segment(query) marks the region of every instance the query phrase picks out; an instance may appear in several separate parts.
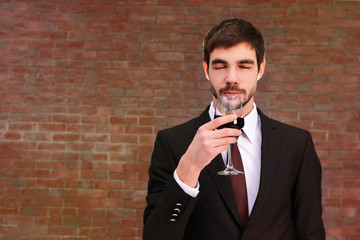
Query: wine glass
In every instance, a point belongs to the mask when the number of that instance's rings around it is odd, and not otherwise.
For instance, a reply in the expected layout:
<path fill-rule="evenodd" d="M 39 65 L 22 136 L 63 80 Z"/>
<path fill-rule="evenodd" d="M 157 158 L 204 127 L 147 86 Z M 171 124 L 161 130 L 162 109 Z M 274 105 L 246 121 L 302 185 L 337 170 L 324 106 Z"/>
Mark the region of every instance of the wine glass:
<path fill-rule="evenodd" d="M 226 95 L 222 96 L 218 96 L 216 103 L 215 110 L 215 114 L 214 118 L 221 117 L 221 116 L 234 114 L 242 117 L 238 117 L 234 122 L 230 122 L 220 126 L 218 129 L 225 128 L 233 128 L 242 129 L 244 125 L 244 115 L 242 103 L 240 95 L 233 95 L 229 96 Z M 224 170 L 217 173 L 219 175 L 237 175 L 244 174 L 243 172 L 238 170 L 234 168 L 232 161 L 231 154 L 231 146 L 228 147 L 227 154 L 227 162 L 226 167 Z"/>

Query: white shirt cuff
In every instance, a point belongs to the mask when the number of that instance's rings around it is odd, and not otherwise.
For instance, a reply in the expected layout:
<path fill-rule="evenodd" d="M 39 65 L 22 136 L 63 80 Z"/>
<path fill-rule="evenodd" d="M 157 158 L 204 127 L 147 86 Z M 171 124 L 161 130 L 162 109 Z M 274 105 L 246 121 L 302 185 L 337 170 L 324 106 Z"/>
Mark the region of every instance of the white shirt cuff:
<path fill-rule="evenodd" d="M 183 190 L 183 191 L 195 199 L 199 192 L 199 181 L 196 185 L 195 188 L 193 188 L 187 185 L 180 180 L 175 170 L 173 175 L 175 180 L 178 184 Z"/>

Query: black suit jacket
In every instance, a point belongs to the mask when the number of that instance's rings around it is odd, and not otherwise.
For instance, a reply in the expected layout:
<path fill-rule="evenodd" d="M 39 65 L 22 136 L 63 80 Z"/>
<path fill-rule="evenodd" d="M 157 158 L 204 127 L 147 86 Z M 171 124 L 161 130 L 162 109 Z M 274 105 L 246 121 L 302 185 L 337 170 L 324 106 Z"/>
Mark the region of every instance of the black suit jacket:
<path fill-rule="evenodd" d="M 202 171 L 199 178 L 200 192 L 196 198 L 192 198 L 181 189 L 173 178 L 173 174 L 181 157 L 186 151 L 199 127 L 210 120 L 207 108 L 200 116 L 183 124 L 159 132 L 156 139 L 149 172 L 149 178 L 147 204 L 144 214 L 144 230 L 143 235 L 145 240 L 162 239 L 166 240 L 195 239 L 218 240 L 222 239 L 263 240 L 298 240 L 303 239 L 314 240 L 326 239 L 322 219 L 321 192 L 321 166 L 315 151 L 310 132 L 284 124 L 267 117 L 258 109 L 261 120 L 262 140 L 261 175 L 259 191 L 246 229 L 241 226 L 234 199 L 230 182 L 228 177 L 216 175 L 218 171 L 224 169 L 221 153 Z"/>

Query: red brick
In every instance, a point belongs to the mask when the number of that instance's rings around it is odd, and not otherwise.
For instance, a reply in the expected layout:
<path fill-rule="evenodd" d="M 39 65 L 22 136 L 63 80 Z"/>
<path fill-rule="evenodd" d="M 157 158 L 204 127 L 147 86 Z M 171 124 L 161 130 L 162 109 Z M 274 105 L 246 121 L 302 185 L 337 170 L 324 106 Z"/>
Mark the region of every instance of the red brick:
<path fill-rule="evenodd" d="M 99 208 L 114 208 L 121 207 L 123 205 L 121 200 L 95 200 L 97 199 L 93 200 L 93 207 L 97 208 L 101 207 Z"/>
<path fill-rule="evenodd" d="M 85 143 L 68 143 L 67 145 L 67 149 L 71 151 L 92 151 L 95 147 L 95 145 L 91 143 L 87 143 L 83 142 Z"/>
<path fill-rule="evenodd" d="M 0 213 L 3 215 L 16 215 L 18 212 L 18 208 L 14 207 L 1 207 L 0 209 Z"/>
<path fill-rule="evenodd" d="M 56 26 L 56 29 L 59 31 L 83 31 L 85 29 L 85 25 L 83 23 L 65 22 L 58 22 Z"/>
<path fill-rule="evenodd" d="M 65 227 L 49 227 L 48 233 L 51 235 L 76 235 L 78 231 L 77 232 L 77 227 L 67 227 L 63 226 Z"/>
<path fill-rule="evenodd" d="M 98 224 L 97 227 L 86 228 L 85 230 L 83 227 L 80 233 L 81 235 L 85 235 L 86 237 L 86 235 L 94 237 L 92 236 L 104 236 L 107 232 L 107 228 L 105 227 L 98 227 Z"/>
<path fill-rule="evenodd" d="M 63 124 L 43 124 L 39 125 L 39 130 L 42 131 L 65 131 L 65 127 L 67 127 Z"/>
<path fill-rule="evenodd" d="M 108 137 L 109 139 L 108 135 L 99 135 L 89 134 L 86 134 L 82 135 L 82 140 L 85 142 L 108 142 Z"/>
<path fill-rule="evenodd" d="M 63 115 L 53 115 L 53 122 L 57 122 L 74 123 L 78 123 L 80 122 L 80 118 L 79 116 Z"/>
<path fill-rule="evenodd" d="M 56 141 L 76 141 L 80 139 L 80 135 L 78 134 L 64 134 L 60 133 L 58 134 L 54 134 L 53 136 L 53 140 Z"/>
<path fill-rule="evenodd" d="M 4 138 L 10 140 L 19 140 L 21 138 L 21 134 L 16 132 L 10 133 L 12 132 L 9 132 L 4 134 Z"/>
<path fill-rule="evenodd" d="M 177 24 L 184 23 L 185 19 L 183 15 L 159 15 L 157 21 L 158 23 L 173 24 Z"/>
<path fill-rule="evenodd" d="M 307 56 L 305 57 L 306 56 L 302 57 L 302 64 L 312 64 L 310 65 L 317 64 L 327 64 L 329 63 L 329 59 L 327 57 L 317 56 Z"/>
<path fill-rule="evenodd" d="M 273 1 L 267 0 L 262 0 L 254 1 L 248 0 L 244 0 L 245 5 L 252 6 L 262 6 L 267 7 L 271 6 L 272 2 Z M 233 4 L 237 3 L 237 1 L 233 1 Z"/>
<path fill-rule="evenodd" d="M 22 206 L 20 207 L 29 206 L 33 206 L 34 204 L 34 199 L 32 198 L 7 198 L 5 202 L 6 205 L 11 206 Z"/>
<path fill-rule="evenodd" d="M 44 187 L 48 187 L 61 188 L 65 186 L 64 181 L 63 179 L 57 179 L 51 180 L 53 179 L 48 180 L 42 179 L 38 179 L 36 184 L 38 185 L 36 186 Z"/>
<path fill-rule="evenodd" d="M 0 156 L 1 154 L 2 158 L 7 159 L 17 159 L 21 158 L 21 154 L 22 156 L 21 152 L 17 151 L 5 150 L 0 150 Z"/>
<path fill-rule="evenodd" d="M 14 94 L 9 95 L 5 94 L 1 94 L 0 97 L 4 103 L 5 102 L 12 103 L 23 102 L 23 96 Z"/>
<path fill-rule="evenodd" d="M 131 14 L 130 16 L 129 14 L 128 20 L 129 18 L 130 22 L 135 23 L 154 23 L 156 22 L 156 18 L 155 16 L 147 15 L 135 14 Z"/>
<path fill-rule="evenodd" d="M 14 224 L 21 225 L 23 224 L 24 225 L 33 223 L 32 222 L 32 217 L 30 216 L 7 216 L 5 219 L 5 224 Z"/>
<path fill-rule="evenodd" d="M 64 170 L 62 171 L 58 170 L 57 170 L 52 172 L 51 176 L 55 178 L 71 178 L 71 179 L 75 178 L 79 178 L 79 172 L 77 171 L 70 171 Z"/>
<path fill-rule="evenodd" d="M 50 25 L 45 22 L 33 21 L 29 21 L 28 23 L 28 27 L 29 29 L 40 30 L 46 30 L 50 28 L 51 28 Z"/>
<path fill-rule="evenodd" d="M 83 124 L 92 124 L 96 123 L 101 124 L 106 124 L 108 123 L 108 119 L 107 116 L 83 116 L 81 122 Z M 91 126 L 89 126 L 87 127 L 91 128 Z M 79 127 L 82 128 L 82 126 Z"/>

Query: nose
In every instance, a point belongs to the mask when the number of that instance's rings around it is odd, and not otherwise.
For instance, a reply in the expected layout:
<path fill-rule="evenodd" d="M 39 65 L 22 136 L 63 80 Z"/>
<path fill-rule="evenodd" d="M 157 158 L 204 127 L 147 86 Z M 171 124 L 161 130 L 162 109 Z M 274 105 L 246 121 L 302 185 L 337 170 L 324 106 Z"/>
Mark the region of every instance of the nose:
<path fill-rule="evenodd" d="M 234 68 L 229 67 L 227 72 L 225 80 L 227 84 L 231 86 L 236 85 L 238 85 L 238 81 L 236 71 Z"/>

